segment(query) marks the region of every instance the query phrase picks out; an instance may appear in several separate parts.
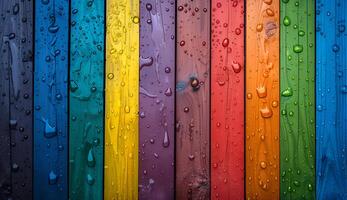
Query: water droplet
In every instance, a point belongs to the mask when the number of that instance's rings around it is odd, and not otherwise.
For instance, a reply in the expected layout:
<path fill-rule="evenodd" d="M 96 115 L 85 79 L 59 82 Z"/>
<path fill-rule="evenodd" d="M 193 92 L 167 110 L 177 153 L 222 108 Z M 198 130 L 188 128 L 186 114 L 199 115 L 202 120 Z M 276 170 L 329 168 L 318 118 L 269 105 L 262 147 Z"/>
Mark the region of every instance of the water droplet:
<path fill-rule="evenodd" d="M 95 161 L 92 149 L 90 149 L 88 153 L 87 160 L 88 167 L 94 167 L 95 165 Z"/>
<path fill-rule="evenodd" d="M 232 67 L 233 71 L 236 73 L 242 72 L 241 71 L 241 66 L 238 62 L 234 62 L 233 60 Z"/>
<path fill-rule="evenodd" d="M 191 160 L 191 161 L 195 159 L 195 156 L 191 154 L 188 156 L 189 160 Z"/>
<path fill-rule="evenodd" d="M 152 9 L 152 4 L 148 3 L 146 5 L 146 9 L 149 11 L 153 10 Z"/>
<path fill-rule="evenodd" d="M 260 98 L 265 98 L 267 95 L 267 91 L 265 86 L 260 86 L 256 88 L 259 99 Z"/>
<path fill-rule="evenodd" d="M 56 136 L 57 135 L 56 131 L 56 127 L 51 126 L 48 121 L 49 120 L 44 119 L 42 120 L 45 124 L 44 136 L 47 138 L 51 138 Z"/>
<path fill-rule="evenodd" d="M 289 26 L 291 23 L 291 21 L 289 17 L 287 16 L 285 16 L 283 22 L 283 23 L 285 26 Z"/>
<path fill-rule="evenodd" d="M 48 176 L 49 178 L 49 184 L 52 185 L 56 184 L 57 182 L 57 175 L 52 171 L 51 170 Z"/>
<path fill-rule="evenodd" d="M 230 39 L 226 38 L 222 41 L 222 46 L 225 47 L 227 47 L 229 44 L 229 40 Z"/>
<path fill-rule="evenodd" d="M 49 4 L 49 0 L 42 0 L 42 2 L 41 0 L 42 4 L 47 5 Z"/>
<path fill-rule="evenodd" d="M 171 96 L 172 94 L 172 89 L 171 88 L 167 88 L 164 94 L 167 96 Z"/>
<path fill-rule="evenodd" d="M 94 178 L 89 174 L 87 174 L 87 182 L 89 185 L 93 185 L 94 183 Z"/>
<path fill-rule="evenodd" d="M 59 30 L 59 26 L 53 24 L 49 26 L 48 31 L 51 33 L 57 33 Z"/>
<path fill-rule="evenodd" d="M 166 131 L 164 132 L 163 147 L 167 148 L 167 146 L 168 148 L 170 144 L 169 135 L 168 137 L 168 132 Z"/>
<path fill-rule="evenodd" d="M 290 87 L 288 88 L 283 91 L 282 91 L 281 95 L 285 97 L 289 97 L 293 95 L 293 91 Z"/>
<path fill-rule="evenodd" d="M 193 77 L 192 79 L 191 77 L 190 84 L 191 82 L 191 86 L 194 90 L 198 90 L 200 86 L 199 81 L 197 78 Z"/>
<path fill-rule="evenodd" d="M 265 107 L 261 109 L 260 108 L 261 116 L 264 118 L 268 118 L 272 117 L 272 113 L 273 114 L 271 109 L 270 108 L 266 106 L 267 107 Z"/>
<path fill-rule="evenodd" d="M 184 110 L 185 113 L 189 112 L 189 108 L 187 107 L 185 107 Z"/>
<path fill-rule="evenodd" d="M 129 106 L 125 106 L 124 108 L 124 112 L 127 113 L 131 112 L 130 111 L 130 107 Z"/>
<path fill-rule="evenodd" d="M 261 32 L 263 29 L 263 24 L 257 24 L 256 28 L 257 32 Z"/>
<path fill-rule="evenodd" d="M 334 44 L 332 48 L 333 52 L 336 52 L 334 53 L 339 52 L 340 48 L 339 45 L 335 44 Z"/>
<path fill-rule="evenodd" d="M 260 167 L 263 169 L 265 169 L 267 166 L 265 162 L 263 161 L 260 163 Z"/>
<path fill-rule="evenodd" d="M 134 16 L 132 19 L 133 23 L 138 24 L 139 22 L 140 21 L 138 16 Z"/>
<path fill-rule="evenodd" d="M 293 50 L 295 53 L 301 53 L 303 50 L 303 45 L 297 44 L 298 45 L 294 45 Z"/>

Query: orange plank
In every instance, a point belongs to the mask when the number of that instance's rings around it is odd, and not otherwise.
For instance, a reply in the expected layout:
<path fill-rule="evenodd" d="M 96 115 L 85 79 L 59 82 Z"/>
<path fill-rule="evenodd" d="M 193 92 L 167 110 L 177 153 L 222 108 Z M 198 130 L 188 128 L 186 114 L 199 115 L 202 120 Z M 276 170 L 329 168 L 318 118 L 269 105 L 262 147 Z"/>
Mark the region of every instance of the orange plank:
<path fill-rule="evenodd" d="M 279 0 L 255 0 L 247 2 L 246 11 L 246 89 L 246 188 L 246 195 L 247 199 L 270 199 L 272 200 L 279 199 Z"/>

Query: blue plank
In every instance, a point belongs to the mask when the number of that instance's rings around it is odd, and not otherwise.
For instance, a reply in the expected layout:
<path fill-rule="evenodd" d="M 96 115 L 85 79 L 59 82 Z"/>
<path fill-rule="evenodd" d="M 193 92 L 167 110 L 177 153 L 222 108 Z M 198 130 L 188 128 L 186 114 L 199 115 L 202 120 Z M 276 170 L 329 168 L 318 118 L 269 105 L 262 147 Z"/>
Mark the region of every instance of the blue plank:
<path fill-rule="evenodd" d="M 345 17 L 347 10 L 347 1 L 343 0 L 317 0 L 316 4 L 317 8 L 316 17 L 317 45 L 316 72 L 317 76 L 316 89 L 317 100 L 316 105 L 317 124 L 316 128 L 317 138 L 316 170 L 317 178 L 317 199 L 347 199 L 347 98 L 347 42 L 346 38 L 347 34 Z"/>
<path fill-rule="evenodd" d="M 34 98 L 34 195 L 34 199 L 39 200 L 43 200 L 47 199 L 54 200 L 62 200 L 68 198 L 67 187 L 67 173 L 68 149 L 67 142 L 68 119 L 67 110 L 68 88 L 67 84 L 68 76 L 68 52 L 69 0 L 43 0 L 41 1 L 35 1 L 35 45 Z"/>

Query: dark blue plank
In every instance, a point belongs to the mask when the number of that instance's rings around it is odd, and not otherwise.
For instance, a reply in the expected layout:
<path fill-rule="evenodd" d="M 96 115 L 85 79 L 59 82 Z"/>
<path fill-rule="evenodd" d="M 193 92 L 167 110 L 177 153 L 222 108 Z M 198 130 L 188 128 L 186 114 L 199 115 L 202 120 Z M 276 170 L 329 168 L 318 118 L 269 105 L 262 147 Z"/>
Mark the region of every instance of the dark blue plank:
<path fill-rule="evenodd" d="M 317 0 L 316 4 L 317 8 L 317 23 L 316 28 L 317 34 L 317 50 L 316 67 L 317 80 L 316 87 L 317 101 L 316 105 L 317 125 L 317 147 L 316 163 L 317 177 L 317 199 L 347 199 L 347 98 L 347 41 L 346 39 L 347 33 L 345 29 L 346 23 L 345 18 L 347 10 L 347 1 L 343 0 Z"/>
<path fill-rule="evenodd" d="M 35 2 L 35 57 L 34 104 L 35 108 L 34 113 L 34 199 L 41 200 L 49 199 L 52 200 L 60 200 L 67 199 L 67 163 L 68 159 L 67 132 L 68 119 L 67 112 L 67 102 L 68 58 L 68 48 L 69 4 L 68 0 L 43 0 Z"/>
<path fill-rule="evenodd" d="M 2 0 L 0 3 L 0 98 L 0 200 L 15 199 L 21 199 L 30 200 L 32 197 L 32 87 L 33 39 L 32 28 L 33 8 L 33 0 Z"/>

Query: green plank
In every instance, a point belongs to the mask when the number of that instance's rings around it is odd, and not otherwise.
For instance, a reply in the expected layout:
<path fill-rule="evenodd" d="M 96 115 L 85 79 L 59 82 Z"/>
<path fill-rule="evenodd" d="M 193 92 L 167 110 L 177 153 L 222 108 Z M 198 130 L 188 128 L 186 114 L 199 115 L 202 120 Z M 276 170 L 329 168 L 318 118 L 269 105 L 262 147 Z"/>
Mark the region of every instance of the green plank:
<path fill-rule="evenodd" d="M 70 46 L 70 87 L 69 100 L 70 104 L 69 123 L 69 148 L 69 199 L 74 200 L 98 200 L 103 198 L 103 111 L 104 104 L 103 89 L 104 65 L 104 0 L 85 1 L 71 0 L 71 41 Z"/>
<path fill-rule="evenodd" d="M 281 199 L 315 199 L 315 77 L 315 0 L 281 0 L 281 82 L 280 80 L 281 93 L 280 101 L 281 107 L 280 129 L 281 141 L 281 182 L 280 186 L 281 194 Z"/>

